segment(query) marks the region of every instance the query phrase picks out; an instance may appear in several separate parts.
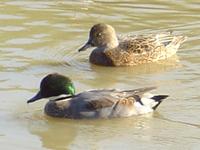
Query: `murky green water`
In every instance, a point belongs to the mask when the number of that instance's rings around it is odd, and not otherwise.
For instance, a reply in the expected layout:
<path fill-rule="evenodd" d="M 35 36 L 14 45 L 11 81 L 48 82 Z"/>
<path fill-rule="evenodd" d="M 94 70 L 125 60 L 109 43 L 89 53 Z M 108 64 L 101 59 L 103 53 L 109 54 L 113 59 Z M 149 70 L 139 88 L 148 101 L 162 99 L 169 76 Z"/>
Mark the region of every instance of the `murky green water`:
<path fill-rule="evenodd" d="M 57 0 L 47 1 L 23 1 L 1 0 L 0 5 L 0 109 L 0 148 L 6 150 L 21 149 L 19 150 L 52 149 L 142 149 L 148 150 L 163 149 L 180 149 L 195 150 L 199 149 L 200 143 L 200 93 L 199 95 L 200 87 L 200 41 L 200 3 L 196 0 L 190 0 L 163 1 L 159 0 L 151 1 L 142 0 L 134 1 L 92 1 L 94 0 L 72 1 Z M 42 101 L 29 105 L 25 103 L 36 91 L 39 86 L 39 82 L 47 73 L 58 72 L 66 75 L 73 79 L 78 91 L 95 88 L 118 88 L 125 89 L 156 85 L 159 87 L 157 93 L 169 94 L 170 96 L 153 115 L 109 120 L 65 120 L 48 117 L 43 114 L 43 107 L 47 101 Z M 87 40 L 89 28 L 94 24 L 100 22 L 107 23 L 113 25 L 120 34 L 132 32 L 137 34 L 158 31 L 169 30 L 173 30 L 178 34 L 186 35 L 189 37 L 187 42 L 181 47 L 176 56 L 166 61 L 152 64 L 121 68 L 108 68 L 91 65 L 88 61 L 90 51 L 79 53 L 76 50 Z"/>

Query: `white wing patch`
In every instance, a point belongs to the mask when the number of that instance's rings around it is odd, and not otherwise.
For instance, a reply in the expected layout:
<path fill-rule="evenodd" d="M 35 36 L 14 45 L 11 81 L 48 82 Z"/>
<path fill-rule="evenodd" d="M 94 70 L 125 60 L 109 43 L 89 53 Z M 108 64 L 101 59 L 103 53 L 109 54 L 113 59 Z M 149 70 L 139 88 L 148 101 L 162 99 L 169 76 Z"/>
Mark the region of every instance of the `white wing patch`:
<path fill-rule="evenodd" d="M 153 109 L 150 107 L 145 105 L 141 105 L 141 104 L 142 103 L 136 102 L 134 104 L 136 110 L 138 114 L 145 114 L 151 112 L 153 112 Z"/>
<path fill-rule="evenodd" d="M 154 95 L 150 93 L 146 93 L 142 96 L 141 100 L 144 105 L 150 107 L 151 108 L 158 104 L 158 102 L 157 102 L 151 98 L 155 96 Z"/>
<path fill-rule="evenodd" d="M 134 103 L 136 110 L 138 113 L 139 114 L 145 114 L 151 112 L 153 112 L 153 107 L 157 105 L 159 103 L 155 101 L 156 100 L 151 99 L 154 95 L 150 93 L 145 93 L 144 96 L 143 94 L 141 99 L 142 105 L 140 102 L 136 102 Z"/>

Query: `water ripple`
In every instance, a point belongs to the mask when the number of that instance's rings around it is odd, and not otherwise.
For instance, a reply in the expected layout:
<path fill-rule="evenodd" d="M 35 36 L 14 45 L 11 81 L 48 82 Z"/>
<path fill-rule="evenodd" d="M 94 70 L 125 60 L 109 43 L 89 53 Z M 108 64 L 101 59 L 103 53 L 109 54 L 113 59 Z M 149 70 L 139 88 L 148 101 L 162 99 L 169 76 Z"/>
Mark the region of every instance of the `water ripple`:
<path fill-rule="evenodd" d="M 136 0 L 128 0 L 124 1 L 116 0 L 106 0 L 50 1 L 22 0 L 18 1 L 8 0 L 1 0 L 0 5 L 1 14 L 0 15 L 0 57 L 0 91 L 1 97 L 0 114 L 11 112 L 7 115 L 1 115 L 1 120 L 4 124 L 0 129 L 5 136 L 0 135 L 4 142 L 0 145 L 5 149 L 31 149 L 70 149 L 82 149 L 86 148 L 91 149 L 149 149 L 197 149 L 199 145 L 199 94 L 200 58 L 199 60 L 200 18 L 199 9 L 200 3 L 196 0 L 168 1 L 158 0 L 154 1 Z M 42 107 L 47 102 L 41 101 L 27 107 L 26 100 L 38 90 L 41 78 L 52 72 L 57 72 L 70 77 L 76 86 L 78 92 L 89 89 L 100 88 L 112 88 L 129 89 L 147 86 L 157 86 L 159 87 L 155 92 L 171 95 L 161 106 L 158 111 L 163 117 L 152 116 L 151 118 L 139 117 L 109 120 L 87 120 L 75 121 L 50 118 L 43 115 Z M 160 32 L 168 30 L 173 30 L 175 34 L 187 35 L 188 39 L 181 47 L 177 54 L 178 57 L 173 57 L 167 60 L 156 63 L 127 67 L 112 68 L 93 65 L 89 63 L 89 57 L 91 50 L 80 53 L 76 50 L 87 41 L 90 28 L 93 24 L 100 22 L 110 24 L 115 27 L 117 33 L 123 35 L 128 33 L 141 34 Z M 12 118 L 16 116 L 15 121 L 7 118 Z M 24 140 L 28 142 L 24 147 Z M 24 138 L 19 139 L 18 135 Z M 23 115 L 25 111 L 28 115 Z M 26 135 L 22 130 L 26 130 Z M 21 124 L 24 120 L 25 124 Z M 16 121 L 21 123 L 16 124 Z"/>
<path fill-rule="evenodd" d="M 24 19 L 27 17 L 23 16 L 16 15 L 4 14 L 0 14 L 0 20 L 4 20 L 17 19 Z"/>
<path fill-rule="evenodd" d="M 11 31 L 10 32 L 16 31 L 20 31 L 25 30 L 25 27 L 17 26 L 0 26 L 0 30 L 3 31 L 9 31 L 7 32 Z"/>
<path fill-rule="evenodd" d="M 28 38 L 17 38 L 15 39 L 11 39 L 7 41 L 6 40 L 6 44 L 23 45 L 26 44 L 30 44 L 44 42 L 40 39 Z"/>

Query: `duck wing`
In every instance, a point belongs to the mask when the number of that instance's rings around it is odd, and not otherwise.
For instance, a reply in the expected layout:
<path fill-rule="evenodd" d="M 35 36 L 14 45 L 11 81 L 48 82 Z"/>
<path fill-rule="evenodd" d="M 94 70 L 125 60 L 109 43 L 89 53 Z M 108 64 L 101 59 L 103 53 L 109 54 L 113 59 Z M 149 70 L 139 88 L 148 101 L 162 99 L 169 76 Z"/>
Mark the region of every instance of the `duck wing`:
<path fill-rule="evenodd" d="M 113 107 L 118 103 L 120 103 L 126 105 L 132 104 L 136 99 L 135 100 L 135 95 L 142 95 L 145 93 L 154 89 L 156 89 L 156 87 L 146 87 L 144 88 L 140 88 L 132 90 L 126 90 L 120 91 L 115 89 L 109 90 L 95 90 L 82 93 L 81 92 L 80 99 L 82 99 L 85 103 L 85 107 L 89 110 L 95 110 L 104 108 L 109 107 Z"/>
<path fill-rule="evenodd" d="M 129 66 L 147 63 L 154 62 L 156 61 L 165 59 L 175 54 L 180 46 L 180 44 L 184 42 L 187 38 L 184 36 L 180 36 L 172 35 L 171 32 L 163 32 L 165 33 L 153 34 L 146 35 L 132 36 L 128 36 L 119 40 L 119 46 L 115 48 L 106 50 L 105 49 L 104 53 L 108 59 L 109 58 L 114 66 Z"/>
<path fill-rule="evenodd" d="M 131 90 L 124 90 L 121 92 L 125 92 L 127 96 L 139 95 L 143 95 L 144 93 L 148 92 L 157 88 L 156 86 L 151 86 L 153 87 L 148 87 L 135 89 Z"/>
<path fill-rule="evenodd" d="M 121 93 L 117 90 L 113 89 L 110 90 L 104 89 L 100 90 L 96 90 L 86 91 L 81 93 L 76 96 L 72 101 L 76 103 L 86 110 L 87 112 L 88 110 L 92 111 L 104 108 L 111 107 L 119 100 L 122 98 L 120 98 Z"/>
<path fill-rule="evenodd" d="M 182 36 L 177 36 L 172 34 L 172 32 L 163 32 L 161 33 L 156 34 L 152 34 L 133 36 L 128 36 L 123 38 L 121 43 L 120 44 L 121 49 L 125 50 L 125 51 L 138 54 L 147 53 L 153 51 L 154 51 L 159 48 L 163 49 L 168 46 L 173 47 L 176 49 L 178 49 L 181 43 L 183 43 L 186 39 L 188 37 Z"/>
<path fill-rule="evenodd" d="M 115 103 L 113 100 L 104 98 L 103 96 L 102 99 L 95 100 L 89 101 L 86 103 L 86 108 L 89 110 L 95 110 L 104 108 L 108 107 L 112 107 Z"/>

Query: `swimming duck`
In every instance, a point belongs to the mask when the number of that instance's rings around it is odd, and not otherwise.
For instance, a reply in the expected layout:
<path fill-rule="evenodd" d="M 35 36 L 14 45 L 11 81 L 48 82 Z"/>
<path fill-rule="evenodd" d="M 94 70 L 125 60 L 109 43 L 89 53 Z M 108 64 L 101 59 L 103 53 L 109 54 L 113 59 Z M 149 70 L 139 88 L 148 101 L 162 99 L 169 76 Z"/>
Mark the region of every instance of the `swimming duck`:
<path fill-rule="evenodd" d="M 45 107 L 45 113 L 50 116 L 56 117 L 77 119 L 84 118 L 104 118 L 123 117 L 127 117 L 135 115 L 139 115 L 149 113 L 154 111 L 158 107 L 162 100 L 168 97 L 168 95 L 155 95 L 148 93 L 151 90 L 155 89 L 155 87 L 150 87 L 131 90 L 126 90 L 106 89 L 85 91 L 76 95 L 74 86 L 72 82 L 68 77 L 55 73 L 54 74 L 50 74 L 43 78 L 40 84 L 40 89 L 38 93 L 34 97 L 26 102 L 29 103 L 45 98 L 49 99 Z"/>
<path fill-rule="evenodd" d="M 129 35 L 123 37 L 117 36 L 115 30 L 111 25 L 101 23 L 93 26 L 90 31 L 89 38 L 85 45 L 81 47 L 78 51 L 83 51 L 91 47 L 96 47 L 92 52 L 89 59 L 91 63 L 99 65 L 110 66 L 130 66 L 147 63 L 154 62 L 168 58 L 175 54 L 182 43 L 186 40 L 186 36 L 176 36 L 169 32 L 165 32 L 156 34 L 140 35 L 135 36 Z"/>

